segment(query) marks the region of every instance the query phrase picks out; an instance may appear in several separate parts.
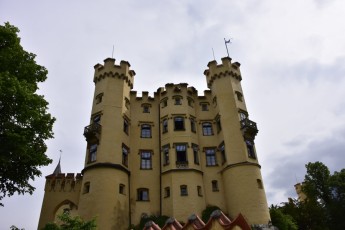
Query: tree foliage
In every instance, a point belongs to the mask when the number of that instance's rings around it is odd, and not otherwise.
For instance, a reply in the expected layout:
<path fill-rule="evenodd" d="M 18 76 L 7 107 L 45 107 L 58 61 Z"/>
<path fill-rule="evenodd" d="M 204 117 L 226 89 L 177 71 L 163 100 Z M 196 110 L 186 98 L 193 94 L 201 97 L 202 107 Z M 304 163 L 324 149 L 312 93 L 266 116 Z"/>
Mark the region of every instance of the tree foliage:
<path fill-rule="evenodd" d="M 277 206 L 271 205 L 270 210 L 269 208 L 272 223 L 273 223 L 275 227 L 276 227 L 280 230 L 298 230 L 297 223 L 296 225 L 295 221 L 292 216 L 283 213 L 281 209 Z"/>
<path fill-rule="evenodd" d="M 290 215 L 296 222 L 298 226 L 298 229 L 305 230 L 313 229 L 314 230 L 325 230 L 329 229 L 336 230 L 341 230 L 345 229 L 345 220 L 344 216 L 345 210 L 345 169 L 343 169 L 339 172 L 335 172 L 332 176 L 327 166 L 320 162 L 306 164 L 307 173 L 301 189 L 306 195 L 306 200 L 302 201 L 291 199 L 278 208 L 284 214 Z M 273 224 L 275 224 L 272 217 Z"/>
<path fill-rule="evenodd" d="M 97 227 L 96 220 L 95 218 L 89 221 L 85 221 L 80 217 L 78 216 L 72 217 L 68 214 L 70 213 L 64 213 L 60 215 L 59 214 L 58 218 L 62 223 L 59 225 L 55 223 L 49 223 L 41 230 L 95 230 Z"/>
<path fill-rule="evenodd" d="M 209 205 L 202 211 L 202 215 L 201 219 L 202 219 L 204 223 L 207 223 L 213 211 L 217 210 L 221 210 L 218 206 L 210 205 Z"/>
<path fill-rule="evenodd" d="M 15 193 L 22 194 L 27 193 L 32 194 L 35 188 L 28 182 L 41 174 L 39 167 L 46 165 L 52 162 L 45 154 L 47 148 L 44 142 L 45 140 L 53 137 L 52 127 L 55 119 L 47 112 L 48 104 L 44 97 L 35 93 L 38 89 L 38 83 L 46 81 L 47 75 L 47 71 L 44 67 L 37 64 L 35 60 L 35 55 L 24 50 L 20 43 L 20 39 L 18 35 L 19 30 L 8 23 L 4 25 L 0 25 L 0 146 L 0 201 L 6 196 L 11 196 Z"/>

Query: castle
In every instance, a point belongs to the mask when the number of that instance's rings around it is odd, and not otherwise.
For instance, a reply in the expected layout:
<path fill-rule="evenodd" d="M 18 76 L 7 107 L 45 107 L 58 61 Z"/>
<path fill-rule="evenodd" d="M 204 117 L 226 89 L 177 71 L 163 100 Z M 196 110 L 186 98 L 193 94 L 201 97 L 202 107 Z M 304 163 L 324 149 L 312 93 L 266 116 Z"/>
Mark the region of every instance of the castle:
<path fill-rule="evenodd" d="M 139 97 L 136 91 L 132 91 L 135 73 L 128 62 L 122 60 L 118 66 L 113 58 L 104 59 L 104 64 L 98 64 L 94 66 L 95 71 L 94 76 L 95 90 L 89 125 L 85 126 L 84 133 L 87 144 L 84 170 L 79 174 L 63 173 L 57 169 L 53 174 L 46 177 L 45 193 L 38 228 L 42 228 L 46 223 L 54 221 L 58 214 L 67 211 L 87 219 L 97 216 L 98 229 L 127 229 L 132 224 L 138 224 L 142 215 L 164 215 L 173 217 L 184 222 L 188 216 L 194 213 L 200 215 L 207 205 L 216 205 L 231 218 L 242 214 L 249 224 L 267 224 L 270 220 L 269 212 L 254 141 L 258 130 L 255 122 L 250 120 L 241 86 L 242 77 L 239 62 L 231 62 L 231 57 L 223 57 L 221 65 L 214 61 L 208 62 L 208 67 L 204 72 L 209 90 L 205 90 L 203 95 L 199 95 L 196 89 L 185 83 L 175 84 L 170 83 L 158 89 L 151 98 L 146 91 Z"/>

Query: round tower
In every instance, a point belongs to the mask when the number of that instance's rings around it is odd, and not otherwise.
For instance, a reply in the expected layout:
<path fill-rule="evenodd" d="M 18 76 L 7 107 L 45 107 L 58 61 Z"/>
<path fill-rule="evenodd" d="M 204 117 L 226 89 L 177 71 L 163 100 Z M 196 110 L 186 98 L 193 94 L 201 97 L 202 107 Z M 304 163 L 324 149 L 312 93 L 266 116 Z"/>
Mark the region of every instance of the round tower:
<path fill-rule="evenodd" d="M 224 127 L 220 134 L 224 142 L 222 146 L 223 164 L 221 172 L 226 196 L 225 197 L 227 211 L 231 218 L 235 218 L 239 213 L 243 214 L 250 224 L 268 224 L 270 217 L 264 188 L 260 170 L 261 167 L 258 162 L 254 140 L 258 130 L 255 122 L 251 121 L 248 116 L 241 85 L 242 76 L 239 69 L 240 65 L 238 62 L 232 63 L 230 57 L 226 57 L 222 59 L 222 64 L 218 65 L 216 61 L 209 62 L 208 68 L 204 73 L 207 79 L 207 86 L 211 89 L 212 95 L 217 104 L 218 116 L 217 121 L 218 125 Z"/>
<path fill-rule="evenodd" d="M 94 66 L 95 72 L 94 77 L 95 89 L 90 124 L 84 128 L 84 135 L 87 142 L 87 147 L 85 161 L 85 166 L 83 170 L 83 183 L 80 195 L 79 208 L 79 214 L 84 218 L 88 219 L 97 216 L 98 229 L 127 229 L 130 223 L 129 206 L 129 177 L 130 173 L 128 168 L 129 140 L 128 128 L 130 115 L 128 109 L 130 90 L 132 89 L 135 72 L 130 69 L 130 63 L 121 60 L 120 65 L 115 65 L 115 59 L 109 58 L 104 60 L 104 65 L 98 64 Z"/>

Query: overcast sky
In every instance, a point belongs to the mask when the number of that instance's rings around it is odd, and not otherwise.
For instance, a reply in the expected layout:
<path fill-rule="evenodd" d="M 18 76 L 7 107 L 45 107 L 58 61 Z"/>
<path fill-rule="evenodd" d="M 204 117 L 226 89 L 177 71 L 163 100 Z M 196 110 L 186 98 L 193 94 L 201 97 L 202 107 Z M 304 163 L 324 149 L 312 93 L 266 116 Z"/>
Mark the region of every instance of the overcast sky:
<path fill-rule="evenodd" d="M 149 91 L 150 95 L 165 84 L 185 82 L 197 89 L 200 96 L 207 87 L 204 72 L 209 61 L 213 60 L 212 47 L 219 64 L 220 58 L 226 56 L 224 38 L 233 38 L 229 50 L 232 59 L 241 63 L 242 86 L 250 118 L 257 123 L 259 130 L 256 140 L 256 145 L 269 205 L 287 201 L 287 197 L 296 197 L 293 185 L 304 179 L 306 162 L 323 161 L 332 172 L 345 168 L 345 24 L 345 0 L 302 0 L 279 1 L 275 0 L 163 1 L 155 0 L 135 1 L 100 1 L 78 0 L 73 1 L 21 0 L 0 0 L 0 24 L 8 21 L 20 29 L 21 43 L 24 49 L 37 55 L 38 64 L 45 66 L 49 72 L 47 81 L 40 85 L 40 91 L 49 103 L 49 111 L 57 120 L 54 127 L 55 138 L 47 141 L 48 148 L 47 155 L 54 160 L 53 164 L 42 168 L 43 176 L 32 182 L 37 189 L 33 195 L 15 196 L 2 200 L 6 207 L 0 207 L 0 230 L 7 229 L 13 224 L 28 230 L 37 228 L 44 191 L 45 175 L 52 173 L 59 159 L 59 150 L 62 149 L 62 172 L 76 172 L 82 171 L 86 145 L 82 129 L 89 123 L 94 86 L 93 81 L 93 66 L 112 56 L 112 45 L 117 64 L 122 60 L 129 61 L 135 73 L 134 91 Z"/>

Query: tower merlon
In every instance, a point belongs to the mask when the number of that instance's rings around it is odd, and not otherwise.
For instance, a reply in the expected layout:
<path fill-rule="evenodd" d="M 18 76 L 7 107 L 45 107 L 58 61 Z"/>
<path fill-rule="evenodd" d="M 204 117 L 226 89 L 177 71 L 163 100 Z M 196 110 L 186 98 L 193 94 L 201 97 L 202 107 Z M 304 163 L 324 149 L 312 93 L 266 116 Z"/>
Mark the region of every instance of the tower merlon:
<path fill-rule="evenodd" d="M 207 69 L 203 72 L 207 79 L 207 84 L 209 88 L 211 87 L 213 82 L 216 78 L 223 77 L 228 75 L 233 77 L 238 80 L 241 81 L 242 79 L 240 71 L 240 63 L 237 62 L 231 63 L 232 58 L 228 57 L 224 57 L 220 60 L 222 60 L 222 64 L 218 64 L 215 60 L 208 63 L 208 69 Z"/>
<path fill-rule="evenodd" d="M 130 69 L 130 63 L 122 60 L 120 63 L 120 65 L 116 65 L 115 63 L 115 59 L 113 58 L 108 58 L 104 60 L 104 65 L 100 64 L 96 64 L 94 67 L 95 71 L 94 78 L 94 82 L 96 83 L 102 79 L 102 78 L 110 76 L 111 77 L 117 77 L 125 80 L 129 84 L 131 88 L 133 88 L 133 84 L 135 73 L 135 71 Z"/>

